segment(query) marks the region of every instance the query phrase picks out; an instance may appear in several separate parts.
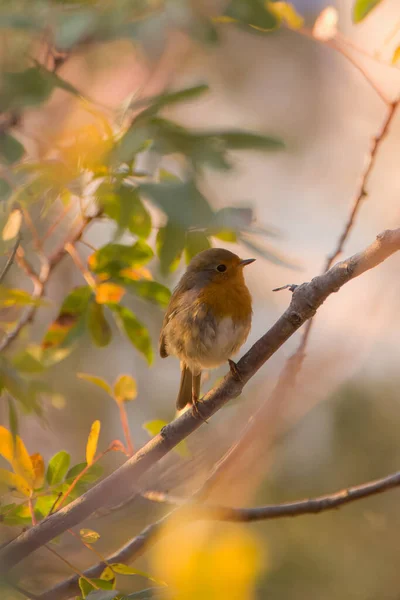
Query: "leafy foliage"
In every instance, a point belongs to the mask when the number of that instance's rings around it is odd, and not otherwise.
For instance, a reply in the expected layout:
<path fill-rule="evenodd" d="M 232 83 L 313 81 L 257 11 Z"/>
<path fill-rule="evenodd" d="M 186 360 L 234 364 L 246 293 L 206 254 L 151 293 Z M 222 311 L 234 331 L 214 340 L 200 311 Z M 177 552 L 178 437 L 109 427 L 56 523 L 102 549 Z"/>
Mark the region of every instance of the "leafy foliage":
<path fill-rule="evenodd" d="M 373 9 L 379 5 L 383 0 L 355 0 L 353 7 L 353 19 L 354 23 L 358 23 L 365 19 Z"/>

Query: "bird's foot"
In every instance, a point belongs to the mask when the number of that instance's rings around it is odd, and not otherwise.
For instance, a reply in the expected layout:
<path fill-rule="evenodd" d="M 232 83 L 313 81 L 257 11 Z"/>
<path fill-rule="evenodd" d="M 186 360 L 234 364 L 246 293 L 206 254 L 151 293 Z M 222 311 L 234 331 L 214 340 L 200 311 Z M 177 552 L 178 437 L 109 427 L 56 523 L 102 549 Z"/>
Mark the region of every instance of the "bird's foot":
<path fill-rule="evenodd" d="M 242 376 L 239 370 L 237 365 L 233 360 L 229 359 L 228 358 L 228 362 L 231 374 L 233 378 L 237 381 L 242 382 Z"/>
<path fill-rule="evenodd" d="M 201 403 L 198 398 L 192 398 L 192 410 L 194 417 L 200 419 L 204 422 L 208 424 L 208 422 L 201 414 L 199 408 L 199 406 Z"/>

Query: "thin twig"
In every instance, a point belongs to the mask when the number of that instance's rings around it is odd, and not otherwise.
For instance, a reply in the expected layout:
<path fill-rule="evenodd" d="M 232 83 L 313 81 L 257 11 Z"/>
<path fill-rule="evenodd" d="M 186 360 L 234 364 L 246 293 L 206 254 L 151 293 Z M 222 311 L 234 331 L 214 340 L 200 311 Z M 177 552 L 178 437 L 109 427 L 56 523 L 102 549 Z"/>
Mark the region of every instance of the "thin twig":
<path fill-rule="evenodd" d="M 134 448 L 131 436 L 126 410 L 124 401 L 119 403 L 120 418 L 122 427 L 124 434 L 125 440 L 127 445 L 128 455 L 132 456 L 134 452 Z"/>
<path fill-rule="evenodd" d="M 158 541 L 165 531 L 171 532 L 171 527 L 181 525 L 183 517 L 191 521 L 200 520 L 215 520 L 241 522 L 248 522 L 298 516 L 308 514 L 315 514 L 339 508 L 345 505 L 371 496 L 383 493 L 389 490 L 400 486 L 400 471 L 384 478 L 319 497 L 274 505 L 270 505 L 254 508 L 235 508 L 188 503 L 181 506 L 181 501 L 177 501 L 178 507 L 145 529 L 116 552 L 107 558 L 107 564 L 103 561 L 89 568 L 84 573 L 87 578 L 98 577 L 108 563 L 130 562 L 141 555 Z M 38 600 L 64 600 L 79 591 L 78 578 L 74 576 L 62 582 L 39 596 Z M 168 522 L 168 528 L 164 527 Z M 168 497 L 172 503 L 172 498 Z"/>
<path fill-rule="evenodd" d="M 43 546 L 60 560 L 63 562 L 73 571 L 81 578 L 85 580 L 92 586 L 96 589 L 100 588 L 92 581 L 81 571 L 77 568 L 69 561 L 55 550 L 48 545 L 47 544 Z"/>
<path fill-rule="evenodd" d="M 295 289 L 289 307 L 277 321 L 251 348 L 240 360 L 237 365 L 241 376 L 240 380 L 234 378 L 230 373 L 214 388 L 201 399 L 201 420 L 191 411 L 187 411 L 168 425 L 113 473 L 68 505 L 22 534 L 0 551 L 0 575 L 6 572 L 36 550 L 65 531 L 86 519 L 105 504 L 114 505 L 129 497 L 138 487 L 138 479 L 183 440 L 196 430 L 208 419 L 230 400 L 239 396 L 247 383 L 274 353 L 309 319 L 313 316 L 330 294 L 335 293 L 345 284 L 378 265 L 400 249 L 400 228 L 395 230 L 387 230 L 377 236 L 376 240 L 363 251 L 337 264 L 327 272 L 314 278 L 311 282 L 300 285 Z"/>
<path fill-rule="evenodd" d="M 69 242 L 65 244 L 65 248 L 66 252 L 70 255 L 73 261 L 78 269 L 82 274 L 87 283 L 90 287 L 95 288 L 96 286 L 96 281 L 95 279 L 84 265 L 76 249 L 72 243 Z"/>
<path fill-rule="evenodd" d="M 9 271 L 14 261 L 16 254 L 18 248 L 21 240 L 21 238 L 20 234 L 18 234 L 14 243 L 14 245 L 9 256 L 5 265 L 1 273 L 0 274 L 0 283 L 2 283 Z"/>

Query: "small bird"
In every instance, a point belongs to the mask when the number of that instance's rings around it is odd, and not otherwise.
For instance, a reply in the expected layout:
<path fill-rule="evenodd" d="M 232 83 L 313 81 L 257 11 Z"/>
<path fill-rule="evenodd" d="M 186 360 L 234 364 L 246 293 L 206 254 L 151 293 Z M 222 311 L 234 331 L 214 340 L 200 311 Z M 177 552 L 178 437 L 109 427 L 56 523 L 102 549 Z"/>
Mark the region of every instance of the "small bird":
<path fill-rule="evenodd" d="M 173 293 L 164 318 L 159 343 L 160 356 L 164 358 L 170 355 L 175 355 L 180 359 L 181 371 L 180 386 L 176 404 L 178 410 L 182 409 L 188 404 L 192 404 L 195 414 L 200 416 L 197 405 L 200 393 L 201 371 L 217 367 L 228 361 L 232 373 L 235 378 L 240 379 L 240 374 L 235 363 L 231 359 L 247 339 L 251 327 L 252 311 L 252 298 L 244 280 L 243 267 L 252 263 L 255 259 L 241 259 L 235 254 L 225 249 L 213 248 L 197 254 L 191 261 Z"/>

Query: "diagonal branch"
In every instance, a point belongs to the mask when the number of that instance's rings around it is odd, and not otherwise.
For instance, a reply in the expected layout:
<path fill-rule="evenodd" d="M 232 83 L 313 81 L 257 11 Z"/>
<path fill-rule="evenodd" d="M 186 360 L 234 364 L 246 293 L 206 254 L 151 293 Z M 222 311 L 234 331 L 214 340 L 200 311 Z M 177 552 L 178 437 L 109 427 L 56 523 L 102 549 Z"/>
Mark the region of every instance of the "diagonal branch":
<path fill-rule="evenodd" d="M 156 543 L 163 533 L 166 522 L 170 525 L 181 523 L 183 519 L 177 520 L 177 516 L 191 520 L 214 520 L 240 522 L 249 522 L 297 516 L 308 514 L 315 514 L 339 508 L 344 505 L 375 495 L 379 494 L 400 486 L 400 471 L 386 477 L 360 485 L 341 490 L 335 493 L 314 498 L 274 505 L 270 505 L 253 508 L 236 508 L 188 503 L 180 507 L 146 528 L 143 532 L 131 540 L 116 552 L 107 558 L 107 562 L 101 562 L 91 567 L 84 572 L 85 578 L 97 578 L 108 564 L 132 561 Z M 73 576 L 38 596 L 36 600 L 63 600 L 79 592 L 79 577 Z M 172 514 L 176 520 L 171 519 Z"/>
<path fill-rule="evenodd" d="M 337 291 L 345 284 L 378 265 L 400 249 L 400 228 L 395 230 L 387 230 L 379 235 L 374 242 L 363 251 L 337 264 L 326 273 L 315 277 L 311 282 L 302 284 L 295 289 L 289 307 L 273 326 L 252 347 L 237 364 L 242 380 L 235 380 L 229 373 L 221 383 L 203 397 L 201 407 L 202 419 L 197 418 L 192 411 L 188 411 L 169 424 L 165 428 L 118 469 L 79 498 L 19 536 L 0 551 L 0 574 L 5 574 L 11 568 L 55 537 L 86 519 L 96 510 L 105 505 L 116 504 L 128 497 L 137 487 L 137 480 L 180 442 L 187 437 L 231 399 L 238 396 L 245 385 L 263 365 L 306 321 L 312 317 L 329 295 Z"/>

